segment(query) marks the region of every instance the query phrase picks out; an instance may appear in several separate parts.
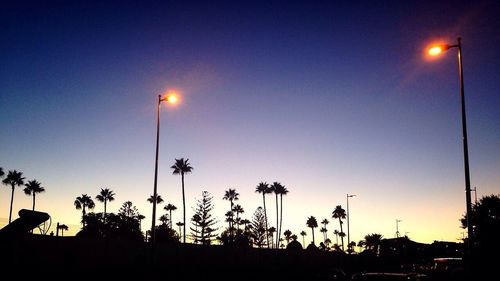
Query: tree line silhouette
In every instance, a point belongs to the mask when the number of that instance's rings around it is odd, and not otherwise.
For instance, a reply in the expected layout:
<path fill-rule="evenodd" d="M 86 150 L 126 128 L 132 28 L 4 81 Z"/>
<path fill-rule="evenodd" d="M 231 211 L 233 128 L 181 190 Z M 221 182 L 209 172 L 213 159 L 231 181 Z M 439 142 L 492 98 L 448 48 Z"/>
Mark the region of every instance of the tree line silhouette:
<path fill-rule="evenodd" d="M 256 185 L 255 192 L 261 194 L 263 207 L 258 207 L 254 212 L 250 221 L 241 216 L 246 212 L 240 204 L 235 204 L 240 195 L 235 188 L 230 188 L 224 192 L 222 199 L 229 201 L 229 209 L 225 214 L 225 221 L 227 225 L 222 229 L 216 226 L 219 222 L 213 215 L 213 196 L 207 191 L 203 191 L 193 210 L 194 214 L 190 220 L 190 238 L 192 243 L 206 245 L 217 243 L 224 245 L 275 249 L 288 247 L 293 242 L 297 242 L 297 236 L 288 229 L 283 230 L 283 199 L 290 191 L 280 182 L 269 183 L 262 181 Z M 149 229 L 144 233 L 141 229 L 141 222 L 145 217 L 138 210 L 131 201 L 125 201 L 122 205 L 117 214 L 107 212 L 107 204 L 115 200 L 116 193 L 108 188 L 102 188 L 94 198 L 103 204 L 103 213 L 87 212 L 95 208 L 95 203 L 91 196 L 84 194 L 76 197 L 74 203 L 75 208 L 82 211 L 81 229 L 75 236 L 80 237 L 109 238 L 130 239 L 140 241 L 147 241 L 151 234 Z M 328 237 L 328 226 L 331 222 L 325 217 L 321 222 L 320 232 L 324 235 L 322 241 L 316 246 L 315 229 L 319 227 L 318 221 L 315 216 L 309 216 L 304 225 L 311 229 L 312 240 L 307 249 L 314 249 L 352 253 L 355 246 L 363 248 L 367 251 L 378 253 L 383 236 L 377 233 L 368 234 L 357 243 L 353 241 L 347 241 L 347 250 L 345 246 L 343 226 L 346 216 L 346 212 L 341 205 L 337 205 L 331 214 L 331 218 L 338 221 L 339 230 L 334 229 L 335 244 Z M 171 203 L 167 203 L 163 209 L 167 212 L 158 218 L 161 223 L 154 229 L 158 242 L 186 243 L 186 223 L 185 175 L 194 171 L 188 159 L 178 158 L 171 167 L 173 175 L 181 175 L 181 188 L 183 204 L 183 219 L 175 224 L 179 230 L 174 229 L 173 213 L 178 208 Z M 474 206 L 472 219 L 479 246 L 486 247 L 484 241 L 493 241 L 492 235 L 499 234 L 498 220 L 489 217 L 492 209 L 498 212 L 497 208 L 500 204 L 499 196 L 491 195 L 483 198 Z M 24 186 L 23 190 L 25 194 L 32 197 L 32 211 L 36 208 L 36 195 L 46 190 L 38 180 L 31 180 L 26 183 L 22 172 L 12 170 L 5 176 L 4 170 L 0 166 L 0 178 L 4 178 L 1 183 L 11 188 L 11 196 L 9 214 L 9 223 L 11 223 L 15 187 Z M 271 225 L 268 219 L 266 200 L 267 194 L 274 194 L 276 213 L 275 227 Z M 153 203 L 160 204 L 164 202 L 163 198 L 158 194 L 155 199 L 152 194 L 146 201 Z M 56 230 L 63 235 L 68 229 L 67 225 L 58 223 Z M 306 247 L 305 242 L 306 231 L 302 230 L 299 234 L 303 237 L 301 247 Z M 461 219 L 462 227 L 467 227 L 466 216 Z"/>

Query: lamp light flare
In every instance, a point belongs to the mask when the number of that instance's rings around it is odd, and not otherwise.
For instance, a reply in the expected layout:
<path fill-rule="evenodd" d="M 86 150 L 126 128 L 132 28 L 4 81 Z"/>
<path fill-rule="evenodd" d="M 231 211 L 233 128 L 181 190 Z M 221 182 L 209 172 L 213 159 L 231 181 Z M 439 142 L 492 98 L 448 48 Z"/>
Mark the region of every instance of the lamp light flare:
<path fill-rule="evenodd" d="M 428 54 L 431 56 L 436 56 L 442 53 L 443 51 L 443 47 L 441 46 L 434 46 L 432 47 L 428 50 Z"/>
<path fill-rule="evenodd" d="M 166 101 L 171 104 L 174 104 L 178 102 L 178 98 L 175 94 L 171 94 L 166 97 Z"/>

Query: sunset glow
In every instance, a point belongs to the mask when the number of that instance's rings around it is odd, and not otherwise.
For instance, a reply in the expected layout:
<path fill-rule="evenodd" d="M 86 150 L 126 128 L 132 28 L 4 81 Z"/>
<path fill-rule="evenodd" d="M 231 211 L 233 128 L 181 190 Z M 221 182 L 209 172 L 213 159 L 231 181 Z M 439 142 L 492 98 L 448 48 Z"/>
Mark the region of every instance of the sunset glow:
<path fill-rule="evenodd" d="M 214 216 L 219 234 L 227 227 L 226 216 L 231 204 L 222 198 L 229 187 L 239 192 L 240 218 L 251 220 L 258 207 L 263 206 L 263 195 L 254 191 L 260 182 L 281 182 L 289 191 L 283 200 L 283 221 L 277 223 L 276 195 L 265 194 L 269 225 L 297 234 L 306 230 L 305 244 L 312 242 L 312 230 L 306 226 L 306 218 L 328 219 L 327 237 L 335 241 L 334 231 L 347 228 L 331 216 L 337 204 L 346 209 L 349 200 L 349 239 L 358 242 L 371 233 L 380 233 L 386 238 L 395 238 L 395 219 L 402 219 L 398 231 L 415 241 L 429 243 L 435 240 L 458 241 L 463 235 L 459 219 L 465 213 L 464 160 L 458 91 L 456 54 L 455 39 L 463 36 L 464 63 L 471 186 L 477 186 L 477 197 L 500 193 L 500 132 L 499 59 L 498 13 L 472 1 L 465 7 L 434 0 L 432 6 L 412 0 L 380 4 L 361 1 L 224 1 L 215 5 L 210 1 L 189 2 L 161 1 L 153 6 L 131 0 L 119 5 L 74 0 L 67 4 L 10 1 L 2 10 L 2 67 L 0 71 L 0 166 L 7 175 L 9 170 L 22 171 L 26 180 L 38 180 L 47 191 L 36 195 L 36 209 L 50 214 L 52 222 L 70 226 L 65 235 L 72 236 L 81 230 L 82 212 L 73 205 L 76 197 L 86 193 L 94 199 L 102 187 L 115 191 L 115 201 L 106 203 L 107 212 L 117 213 L 124 201 L 131 201 L 143 216 L 142 232 L 151 228 L 153 205 L 147 201 L 155 185 L 164 202 L 158 205 L 157 216 L 166 215 L 165 204 L 177 206 L 172 213 L 174 226 L 183 219 L 183 202 L 186 207 L 186 229 L 190 231 L 197 200 L 205 190 L 214 196 Z M 19 209 L 31 209 L 33 199 L 23 193 L 23 185 L 12 190 L 8 184 L 0 186 L 0 229 L 8 223 L 11 194 L 15 194 L 11 216 L 16 219 Z M 176 158 L 188 158 L 194 170 L 184 176 L 174 175 L 171 168 Z M 103 212 L 105 206 L 96 200 L 95 208 L 87 212 Z M 347 200 L 346 193 L 358 196 Z"/>

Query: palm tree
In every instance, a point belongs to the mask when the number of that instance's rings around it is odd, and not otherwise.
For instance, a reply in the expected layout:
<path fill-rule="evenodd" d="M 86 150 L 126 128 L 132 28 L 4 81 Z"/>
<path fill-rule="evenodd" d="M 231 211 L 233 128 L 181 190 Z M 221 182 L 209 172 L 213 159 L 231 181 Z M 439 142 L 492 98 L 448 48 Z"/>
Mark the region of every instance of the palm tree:
<path fill-rule="evenodd" d="M 35 208 L 36 193 L 40 193 L 45 191 L 45 190 L 41 185 L 41 183 L 35 180 L 32 180 L 25 184 L 24 193 L 29 196 L 33 196 L 32 210 L 33 210 L 34 212 Z"/>
<path fill-rule="evenodd" d="M 236 214 L 236 218 L 237 228 L 239 230 L 240 219 L 239 214 L 242 213 L 240 214 L 244 213 L 244 209 L 241 207 L 242 206 L 238 204 L 233 207 L 233 212 L 237 213 Z"/>
<path fill-rule="evenodd" d="M 346 214 L 345 210 L 340 206 L 342 205 L 337 205 L 335 209 L 332 213 L 332 218 L 337 219 L 339 220 L 340 230 L 341 233 L 344 233 L 343 232 L 342 223 L 343 225 L 342 219 L 344 219 L 346 218 Z M 344 250 L 344 241 L 343 236 L 341 236 L 342 250 L 343 252 Z"/>
<path fill-rule="evenodd" d="M 340 232 L 338 230 L 334 230 L 334 233 L 336 237 L 336 243 L 338 246 L 338 237 Z"/>
<path fill-rule="evenodd" d="M 283 215 L 282 217 L 283 211 L 283 195 L 287 195 L 288 191 L 289 192 L 285 186 L 280 184 L 277 186 L 276 187 L 275 191 L 276 193 L 277 191 L 280 196 L 280 218 L 278 234 L 278 238 L 279 240 L 281 235 L 282 229 L 282 223 Z"/>
<path fill-rule="evenodd" d="M 327 231 L 327 226 L 329 223 L 329 222 L 326 218 L 320 223 L 323 224 L 325 231 L 324 236 L 325 236 L 324 238 L 325 242 L 327 238 L 328 240 Z"/>
<path fill-rule="evenodd" d="M 236 189 L 229 189 L 227 190 L 226 190 L 224 195 L 223 200 L 226 200 L 230 201 L 230 210 L 232 213 L 234 204 L 233 201 L 235 201 L 239 200 L 239 193 L 236 192 Z M 230 222 L 229 228 L 231 228 L 233 227 L 232 222 Z"/>
<path fill-rule="evenodd" d="M 14 192 L 16 186 L 20 186 L 24 184 L 24 177 L 22 177 L 22 172 L 19 172 L 15 170 L 9 172 L 7 176 L 2 182 L 6 185 L 10 185 L 12 189 L 10 205 L 9 220 L 9 224 L 11 223 L 12 211 L 13 204 Z"/>
<path fill-rule="evenodd" d="M 317 221 L 315 217 L 313 216 L 312 216 L 308 218 L 306 222 L 306 225 L 312 229 L 312 243 L 315 244 L 314 228 L 318 227 Z"/>
<path fill-rule="evenodd" d="M 57 230 L 61 230 L 61 235 L 63 238 L 64 234 L 64 231 L 68 231 L 68 229 L 69 229 L 67 225 L 63 224 L 58 224 L 57 226 Z"/>
<path fill-rule="evenodd" d="M 326 235 L 327 229 L 324 227 L 323 226 L 320 230 L 320 231 L 323 235 L 324 241 L 326 240 Z"/>
<path fill-rule="evenodd" d="M 154 203 L 156 200 L 156 204 L 160 204 L 165 201 L 163 199 L 161 196 L 162 195 L 157 194 L 156 198 L 155 199 L 154 195 L 150 195 L 150 197 L 146 200 L 150 203 Z"/>
<path fill-rule="evenodd" d="M 183 237 L 183 243 L 185 243 L 186 237 L 186 204 L 185 200 L 184 181 L 184 174 L 186 174 L 192 172 L 193 168 L 190 164 L 189 162 L 188 164 L 189 159 L 179 158 L 181 159 L 175 159 L 175 163 L 171 167 L 172 170 L 173 168 L 173 174 L 175 175 L 180 174 L 181 176 L 182 189 L 183 211 L 183 224 L 184 228 Z"/>
<path fill-rule="evenodd" d="M 273 243 L 271 244 L 274 244 L 274 232 L 276 232 L 276 228 L 274 227 L 270 227 L 268 230 L 269 236 L 271 237 L 271 241 L 273 241 Z M 272 245 L 270 246 L 274 247 L 274 245 Z M 275 246 L 278 247 L 278 245 Z"/>
<path fill-rule="evenodd" d="M 266 182 L 260 182 L 256 188 L 255 192 L 256 191 L 258 193 L 262 193 L 263 202 L 264 210 L 265 225 L 266 235 L 265 235 L 267 243 L 268 249 L 269 247 L 269 242 L 267 230 L 268 230 L 268 226 L 267 213 L 265 199 L 265 195 L 272 192 L 270 189 L 269 184 Z"/>
<path fill-rule="evenodd" d="M 74 202 L 76 209 L 82 209 L 82 222 L 85 227 L 85 219 L 84 221 L 86 214 L 86 208 L 91 209 L 95 208 L 95 204 L 91 197 L 86 194 L 82 194 L 82 196 L 77 197 L 75 201 Z"/>
<path fill-rule="evenodd" d="M 174 205 L 169 203 L 170 204 L 167 204 L 164 208 L 164 210 L 169 211 L 170 223 L 170 228 L 172 228 L 172 211 L 178 210 L 176 209 L 178 208 Z"/>
<path fill-rule="evenodd" d="M 142 228 L 141 224 L 142 220 L 146 217 L 143 215 L 138 213 L 137 215 L 137 219 L 139 222 L 139 231 L 140 229 L 142 233 Z"/>
<path fill-rule="evenodd" d="M 278 195 L 280 195 L 286 188 L 278 182 L 273 182 L 273 183 L 270 187 L 271 193 L 272 191 L 275 195 L 276 201 L 276 215 L 277 231 L 278 233 L 276 237 L 276 242 L 278 246 L 279 241 L 280 231 L 279 214 L 278 209 L 279 211 L 278 200 Z"/>
<path fill-rule="evenodd" d="M 371 234 L 367 234 L 364 238 L 364 243 L 362 243 L 366 249 L 371 251 L 376 254 L 378 254 L 379 249 L 383 235 L 375 233 Z"/>
<path fill-rule="evenodd" d="M 103 202 L 104 204 L 104 212 L 103 216 L 105 217 L 106 216 L 107 208 L 107 204 L 108 200 L 110 202 L 114 200 L 115 199 L 114 197 L 115 195 L 113 191 L 107 188 L 103 189 L 102 187 L 100 192 L 101 193 L 97 195 L 96 198 L 99 202 Z"/>
<path fill-rule="evenodd" d="M 305 247 L 305 236 L 307 235 L 305 231 L 301 231 L 300 234 L 302 236 L 303 242 L 303 247 Z"/>
<path fill-rule="evenodd" d="M 229 189 L 227 190 L 226 190 L 224 195 L 223 200 L 227 200 L 230 201 L 230 209 L 233 210 L 234 205 L 233 201 L 235 201 L 239 200 L 239 193 L 236 192 L 236 189 Z"/>
<path fill-rule="evenodd" d="M 5 174 L 2 167 L 0 167 L 0 178 L 2 178 Z"/>
<path fill-rule="evenodd" d="M 168 223 L 169 219 L 169 218 L 167 214 L 164 214 L 160 216 L 159 221 L 164 225 L 166 225 Z"/>
<path fill-rule="evenodd" d="M 182 232 L 181 229 L 182 231 L 181 227 L 184 226 L 184 223 L 180 222 L 177 222 L 176 224 L 179 228 L 179 238 Z M 183 233 L 184 237 L 185 239 L 185 233 Z"/>

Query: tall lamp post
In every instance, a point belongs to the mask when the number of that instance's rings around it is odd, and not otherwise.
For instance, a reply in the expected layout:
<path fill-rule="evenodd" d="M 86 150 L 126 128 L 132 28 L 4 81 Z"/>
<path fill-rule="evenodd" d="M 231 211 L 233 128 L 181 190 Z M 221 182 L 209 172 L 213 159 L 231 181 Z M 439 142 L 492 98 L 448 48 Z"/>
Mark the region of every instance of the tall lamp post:
<path fill-rule="evenodd" d="M 170 93 L 165 96 L 160 95 L 158 96 L 157 113 L 157 130 L 156 143 L 155 166 L 154 182 L 153 199 L 152 221 L 151 228 L 151 234 L 150 238 L 152 243 L 156 242 L 155 241 L 155 225 L 156 215 L 157 191 L 157 186 L 158 164 L 159 142 L 160 120 L 160 106 L 162 101 L 173 104 L 177 102 L 177 97 L 174 93 Z"/>
<path fill-rule="evenodd" d="M 471 223 L 471 216 L 472 208 L 471 199 L 470 176 L 469 170 L 468 147 L 467 137 L 465 104 L 463 71 L 461 38 L 459 36 L 457 39 L 457 44 L 453 45 L 444 44 L 436 46 L 431 47 L 428 51 L 429 55 L 436 56 L 449 49 L 453 48 L 457 48 L 458 52 L 459 81 L 460 83 L 461 110 L 462 124 L 463 147 L 464 155 L 465 184 L 466 200 L 466 218 L 467 224 L 468 242 L 469 250 L 471 245 L 473 245 L 473 238 L 474 240 L 473 229 Z"/>
<path fill-rule="evenodd" d="M 348 244 L 348 250 L 349 248 L 350 241 L 350 237 L 349 220 L 349 199 L 350 197 L 354 197 L 357 195 L 348 194 L 346 195 L 347 203 L 347 228 Z M 349 252 L 350 254 L 350 251 Z"/>

